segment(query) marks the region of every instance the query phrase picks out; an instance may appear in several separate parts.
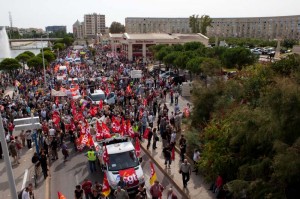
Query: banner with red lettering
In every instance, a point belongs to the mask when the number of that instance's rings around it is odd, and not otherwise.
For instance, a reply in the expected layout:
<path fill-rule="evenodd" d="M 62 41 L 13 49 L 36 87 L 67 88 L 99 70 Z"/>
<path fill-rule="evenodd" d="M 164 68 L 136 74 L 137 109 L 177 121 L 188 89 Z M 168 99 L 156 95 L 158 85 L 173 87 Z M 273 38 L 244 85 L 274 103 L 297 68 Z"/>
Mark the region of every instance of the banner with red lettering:
<path fill-rule="evenodd" d="M 112 124 L 111 128 L 112 126 L 112 130 L 115 134 L 116 133 L 120 132 L 120 125 L 121 127 L 120 122 L 116 117 L 112 117 L 112 121 L 111 126 Z"/>
<path fill-rule="evenodd" d="M 90 112 L 89 110 L 91 116 L 94 117 L 97 113 L 97 107 L 95 106 L 91 106 L 90 108 Z"/>
<path fill-rule="evenodd" d="M 107 125 L 103 122 L 102 125 L 102 129 L 103 137 L 106 138 L 111 138 L 110 130 L 109 129 Z"/>
<path fill-rule="evenodd" d="M 97 120 L 96 125 L 96 140 L 100 140 L 103 139 L 104 136 L 103 135 L 102 128 L 99 122 Z"/>
<path fill-rule="evenodd" d="M 134 168 L 128 168 L 130 169 L 122 170 L 119 171 L 119 175 L 123 177 L 124 181 L 128 184 L 129 187 L 131 187 L 135 186 L 139 184 L 139 181 Z"/>
<path fill-rule="evenodd" d="M 127 135 L 128 135 L 133 138 L 134 138 L 135 134 L 133 130 L 131 125 L 130 120 L 127 120 Z"/>

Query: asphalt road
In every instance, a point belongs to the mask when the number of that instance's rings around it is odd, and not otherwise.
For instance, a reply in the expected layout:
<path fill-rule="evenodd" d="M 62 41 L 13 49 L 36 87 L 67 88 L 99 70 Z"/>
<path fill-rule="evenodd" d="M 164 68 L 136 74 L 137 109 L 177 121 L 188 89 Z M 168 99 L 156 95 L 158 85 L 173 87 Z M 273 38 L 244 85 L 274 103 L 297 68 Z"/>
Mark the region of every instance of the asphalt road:
<path fill-rule="evenodd" d="M 51 164 L 51 171 L 50 198 L 56 198 L 58 191 L 63 193 L 66 198 L 74 198 L 74 192 L 76 184 L 81 184 L 84 179 L 87 178 L 89 179 L 94 183 L 96 180 L 102 184 L 103 179 L 103 175 L 100 171 L 99 165 L 97 165 L 97 172 L 90 173 L 88 166 L 87 158 L 84 156 L 84 152 L 76 152 L 70 149 L 70 159 L 64 163 L 63 158 L 61 151 L 59 154 L 59 159 L 55 161 Z M 151 197 L 149 192 L 150 186 L 149 182 L 150 176 L 150 158 L 146 154 L 142 152 L 142 156 L 143 160 L 142 165 L 145 177 L 145 182 L 149 198 Z M 173 187 L 171 183 L 155 165 L 155 169 L 158 179 L 166 189 L 163 194 L 163 198 L 166 198 L 167 190 L 168 188 Z M 180 198 L 181 198 L 179 192 L 176 190 L 174 190 Z M 134 198 L 133 196 L 130 198 Z"/>

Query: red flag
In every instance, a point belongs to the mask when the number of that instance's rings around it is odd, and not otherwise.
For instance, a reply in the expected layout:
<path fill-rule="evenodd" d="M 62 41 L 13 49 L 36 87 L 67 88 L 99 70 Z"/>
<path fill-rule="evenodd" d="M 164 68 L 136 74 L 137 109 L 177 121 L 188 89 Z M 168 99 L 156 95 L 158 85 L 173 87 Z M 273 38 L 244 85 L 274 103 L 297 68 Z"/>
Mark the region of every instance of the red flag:
<path fill-rule="evenodd" d="M 93 107 L 92 105 L 90 108 L 90 115 L 94 117 L 97 113 L 97 107 L 95 106 Z"/>
<path fill-rule="evenodd" d="M 150 130 L 149 128 L 146 128 L 145 133 L 144 131 L 143 137 L 144 139 L 148 139 L 148 137 Z"/>
<path fill-rule="evenodd" d="M 103 135 L 102 128 L 99 122 L 97 120 L 96 125 L 96 139 L 99 140 L 103 139 L 104 136 Z"/>
<path fill-rule="evenodd" d="M 123 117 L 122 116 L 121 124 L 120 133 L 123 137 L 126 133 L 126 123 Z"/>
<path fill-rule="evenodd" d="M 58 192 L 58 199 L 66 199 L 66 197 L 60 192 Z"/>
<path fill-rule="evenodd" d="M 171 156 L 171 158 L 174 162 L 175 158 L 175 146 L 172 147 Z"/>
<path fill-rule="evenodd" d="M 129 94 L 133 93 L 132 92 L 130 85 L 128 85 L 126 89 L 126 92 Z"/>
<path fill-rule="evenodd" d="M 102 129 L 103 137 L 106 138 L 111 138 L 110 130 L 109 129 L 105 123 L 102 123 Z"/>
<path fill-rule="evenodd" d="M 130 137 L 134 138 L 135 134 L 133 130 L 131 125 L 130 120 L 127 120 L 127 133 Z"/>
<path fill-rule="evenodd" d="M 60 116 L 58 112 L 56 110 L 54 113 L 53 111 L 52 117 L 53 123 L 57 125 L 58 123 L 59 125 L 60 120 Z"/>
<path fill-rule="evenodd" d="M 102 193 L 105 197 L 109 196 L 109 195 L 111 191 L 108 181 L 105 171 L 104 174 L 102 186 Z"/>
<path fill-rule="evenodd" d="M 91 134 L 88 134 L 88 139 L 87 146 L 89 147 L 93 147 L 94 146 L 94 142 L 92 138 Z"/>
<path fill-rule="evenodd" d="M 137 137 L 135 141 L 135 146 L 136 156 L 139 157 L 141 153 L 141 150 L 139 140 Z"/>
<path fill-rule="evenodd" d="M 113 117 L 112 118 L 112 130 L 115 134 L 116 133 L 120 132 L 120 128 L 121 128 L 120 122 L 117 118 Z"/>
<path fill-rule="evenodd" d="M 143 105 L 146 106 L 147 106 L 147 101 L 146 97 L 143 101 Z"/>
<path fill-rule="evenodd" d="M 110 92 L 110 91 L 107 85 L 105 91 L 106 97 Z"/>
<path fill-rule="evenodd" d="M 104 143 L 103 147 L 104 147 L 103 155 L 103 159 L 104 163 L 108 163 L 109 162 L 109 158 L 106 145 Z"/>
<path fill-rule="evenodd" d="M 99 107 L 102 111 L 103 107 L 103 100 L 100 100 L 99 103 Z"/>

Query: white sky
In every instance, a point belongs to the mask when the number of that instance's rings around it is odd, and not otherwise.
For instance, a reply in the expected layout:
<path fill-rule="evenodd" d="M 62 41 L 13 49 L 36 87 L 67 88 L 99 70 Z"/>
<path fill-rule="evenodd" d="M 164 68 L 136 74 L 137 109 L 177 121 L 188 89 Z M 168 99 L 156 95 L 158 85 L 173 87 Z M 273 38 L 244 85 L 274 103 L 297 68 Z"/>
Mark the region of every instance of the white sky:
<path fill-rule="evenodd" d="M 94 12 L 106 15 L 106 26 L 109 27 L 112 21 L 117 21 L 125 24 L 125 17 L 188 17 L 193 14 L 197 14 L 201 15 L 206 14 L 213 18 L 216 17 L 248 17 L 271 16 L 294 15 L 300 15 L 300 0 L 212 0 L 125 0 L 39 0 L 0 0 L 0 26 L 9 26 L 9 11 L 12 13 L 13 27 L 26 28 L 32 27 L 45 29 L 46 26 L 55 25 L 66 25 L 68 33 L 72 31 L 72 25 L 76 20 L 83 21 L 84 14 L 94 13 Z"/>

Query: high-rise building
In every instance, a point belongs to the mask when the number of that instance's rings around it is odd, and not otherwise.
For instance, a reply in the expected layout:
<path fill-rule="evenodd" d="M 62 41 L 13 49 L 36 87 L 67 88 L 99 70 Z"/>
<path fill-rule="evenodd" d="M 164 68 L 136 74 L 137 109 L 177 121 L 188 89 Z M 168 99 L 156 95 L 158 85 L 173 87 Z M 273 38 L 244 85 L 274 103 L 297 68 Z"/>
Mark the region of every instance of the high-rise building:
<path fill-rule="evenodd" d="M 294 16 L 285 16 L 263 17 L 237 18 L 212 18 L 212 27 L 208 27 L 207 32 L 207 36 L 210 37 L 216 36 L 223 37 L 238 37 L 253 38 L 272 39 L 283 38 L 296 39 L 300 39 L 300 15 L 296 15 Z M 125 25 L 127 34 L 128 33 L 191 33 L 191 29 L 189 26 L 189 18 L 131 18 L 125 18 Z"/>
<path fill-rule="evenodd" d="M 84 22 L 79 22 L 79 20 L 76 21 L 73 25 L 73 33 L 75 38 L 82 39 L 96 39 L 98 38 L 100 34 L 104 34 L 106 33 L 105 20 L 105 15 L 102 15 L 94 13 L 92 14 L 88 14 L 84 15 Z"/>
<path fill-rule="evenodd" d="M 63 32 L 66 33 L 67 31 L 67 30 L 66 26 L 47 26 L 46 28 L 46 32 L 51 33 L 59 32 Z"/>
<path fill-rule="evenodd" d="M 105 32 L 105 15 L 102 15 L 94 13 L 92 14 L 85 14 L 84 17 L 85 37 L 88 38 L 97 38 L 97 34 L 104 34 Z"/>

